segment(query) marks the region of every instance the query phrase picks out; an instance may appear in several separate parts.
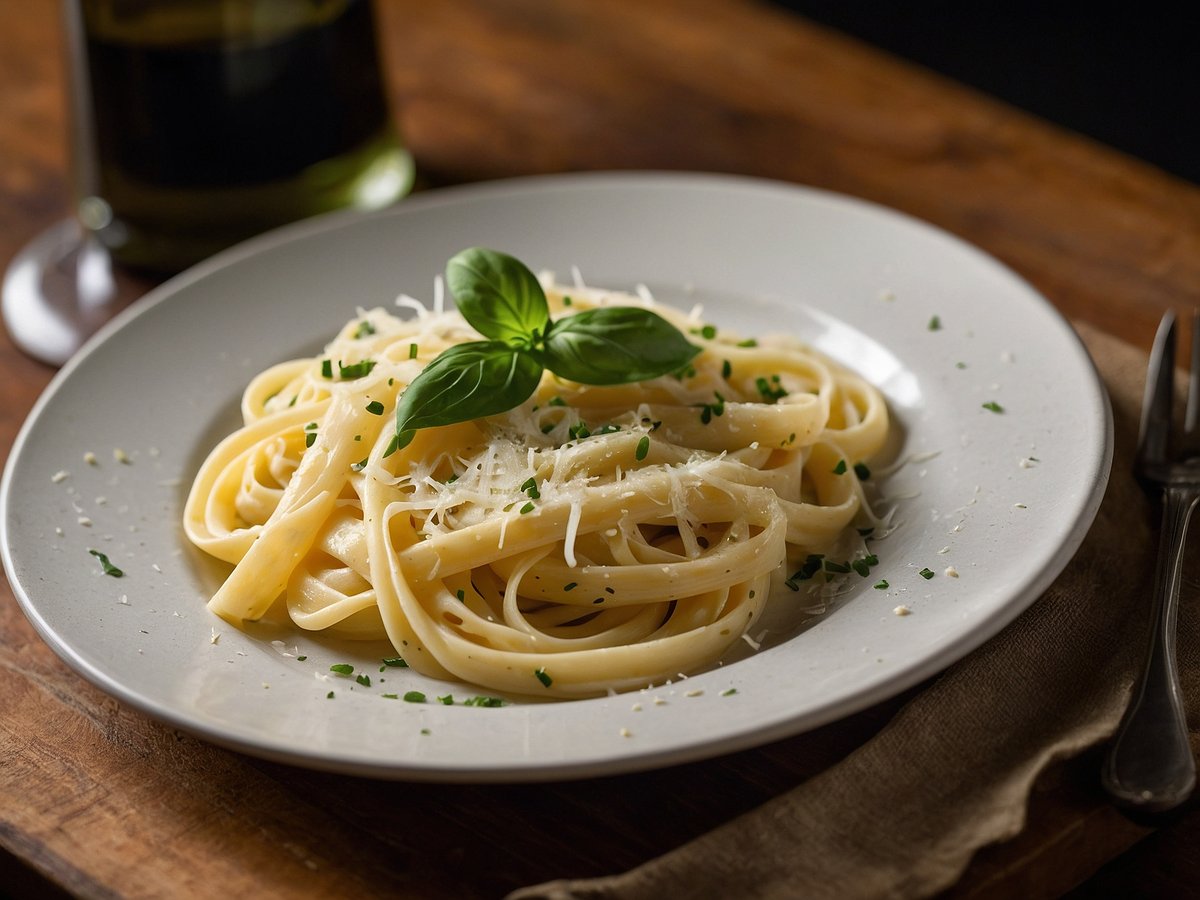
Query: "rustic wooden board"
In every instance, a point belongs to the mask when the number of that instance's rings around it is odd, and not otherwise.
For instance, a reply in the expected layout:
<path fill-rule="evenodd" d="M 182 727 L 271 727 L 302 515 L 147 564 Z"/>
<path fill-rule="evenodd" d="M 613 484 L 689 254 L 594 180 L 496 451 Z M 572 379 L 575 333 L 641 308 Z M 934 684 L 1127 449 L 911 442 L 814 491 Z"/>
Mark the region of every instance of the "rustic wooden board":
<path fill-rule="evenodd" d="M 1200 282 L 1200 190 L 877 52 L 756 3 L 713 0 L 596 3 L 589 0 L 383 0 L 378 4 L 392 100 L 427 186 L 535 173 L 595 169 L 678 169 L 744 173 L 827 187 L 894 206 L 956 232 L 1017 268 L 1069 315 L 1147 345 L 1163 308 L 1192 304 Z M 329 896 L 494 897 L 518 885 L 555 877 L 597 875 L 632 867 L 774 797 L 839 759 L 882 726 L 903 697 L 814 733 L 723 759 L 654 773 L 587 782 L 501 787 L 382 784 L 266 763 L 209 746 L 124 708 L 78 678 L 39 640 L 3 585 L 0 598 L 0 845 L 7 853 L 0 879 L 32 895 L 44 889 L 38 878 L 81 896 Z M 0 0 L 0 259 L 8 259 L 30 235 L 62 215 L 68 202 L 58 5 Z M 1011 842 L 982 852 L 954 894 L 979 897 L 1057 897 L 1149 833 L 1111 812 L 1095 788 L 1095 759 L 1083 759 L 1049 774 L 1036 794 L 1027 831 Z M 52 373 L 0 341 L 0 456 Z M 1196 823 L 1187 817 L 1135 851 L 1137 866 L 1169 886 L 1173 863 L 1196 871 Z M 1129 869 L 1116 862 L 1084 887 L 1083 892 L 1128 884 Z"/>

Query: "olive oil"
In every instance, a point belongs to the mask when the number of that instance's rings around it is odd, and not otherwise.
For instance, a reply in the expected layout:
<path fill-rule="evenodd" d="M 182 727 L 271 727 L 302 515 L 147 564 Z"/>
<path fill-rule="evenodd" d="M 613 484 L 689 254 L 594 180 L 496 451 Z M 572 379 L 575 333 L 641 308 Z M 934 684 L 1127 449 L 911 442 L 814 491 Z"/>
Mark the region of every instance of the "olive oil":
<path fill-rule="evenodd" d="M 77 92 L 79 177 L 80 217 L 118 261 L 134 267 L 172 273 L 248 236 L 290 221 L 339 208 L 375 208 L 395 201 L 411 188 L 412 164 L 393 127 L 382 83 L 370 1 L 363 0 L 77 0 L 81 21 L 77 23 L 83 61 Z"/>

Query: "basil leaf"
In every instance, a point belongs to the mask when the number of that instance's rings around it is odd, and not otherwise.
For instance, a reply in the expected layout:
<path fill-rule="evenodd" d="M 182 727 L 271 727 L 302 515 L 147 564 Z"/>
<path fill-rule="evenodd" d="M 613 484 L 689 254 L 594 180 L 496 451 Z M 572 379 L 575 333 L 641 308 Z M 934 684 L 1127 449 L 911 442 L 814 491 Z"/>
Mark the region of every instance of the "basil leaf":
<path fill-rule="evenodd" d="M 508 411 L 528 399 L 539 383 L 543 368 L 529 353 L 499 341 L 457 344 L 438 355 L 408 386 L 402 394 L 396 413 L 396 437 L 389 451 L 407 446 L 418 429 L 453 424 Z"/>
<path fill-rule="evenodd" d="M 636 307 L 601 307 L 558 319 L 552 326 L 539 355 L 540 361 L 557 375 L 583 384 L 608 385 L 648 380 L 678 370 L 700 352 L 700 348 L 691 345 L 675 327 L 654 312 Z"/>
<path fill-rule="evenodd" d="M 534 274 L 519 260 L 499 252 L 477 247 L 462 251 L 451 258 L 446 267 L 447 283 L 464 318 L 484 336 L 500 341 L 514 342 L 527 347 L 545 333 L 550 321 L 549 310 L 543 289 Z"/>

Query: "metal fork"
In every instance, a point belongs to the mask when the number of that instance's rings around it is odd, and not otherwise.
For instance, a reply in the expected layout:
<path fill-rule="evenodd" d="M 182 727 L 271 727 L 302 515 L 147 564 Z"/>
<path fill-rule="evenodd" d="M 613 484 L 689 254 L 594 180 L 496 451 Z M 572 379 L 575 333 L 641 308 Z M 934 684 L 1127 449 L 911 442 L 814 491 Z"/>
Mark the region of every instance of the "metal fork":
<path fill-rule="evenodd" d="M 1144 489 L 1162 499 L 1162 531 L 1153 587 L 1151 633 L 1143 669 L 1102 768 L 1102 783 L 1115 803 L 1133 812 L 1161 813 L 1180 805 L 1190 796 L 1196 782 L 1196 769 L 1189 741 L 1175 659 L 1176 623 L 1186 537 L 1190 517 L 1200 497 L 1200 311 L 1193 313 L 1189 383 L 1183 434 L 1173 428 L 1176 328 L 1176 315 L 1168 311 L 1160 324 L 1150 358 L 1135 470 Z"/>

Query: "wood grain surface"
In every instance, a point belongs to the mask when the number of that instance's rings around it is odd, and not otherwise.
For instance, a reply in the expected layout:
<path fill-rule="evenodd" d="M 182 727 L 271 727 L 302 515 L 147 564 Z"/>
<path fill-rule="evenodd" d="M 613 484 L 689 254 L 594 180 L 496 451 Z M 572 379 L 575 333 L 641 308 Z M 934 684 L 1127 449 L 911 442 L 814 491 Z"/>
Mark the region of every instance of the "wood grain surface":
<path fill-rule="evenodd" d="M 997 255 L 1040 289 L 1064 313 L 1146 346 L 1164 308 L 1191 308 L 1200 287 L 1200 189 L 763 4 L 733 0 L 554 0 L 382 0 L 377 4 L 390 94 L 425 188 L 525 174 L 600 169 L 668 169 L 742 173 L 819 186 L 887 204 L 933 222 Z M 316 896 L 482 898 L 553 877 L 607 874 L 632 867 L 776 796 L 843 757 L 883 725 L 905 697 L 809 734 L 722 759 L 639 775 L 535 786 L 448 786 L 383 783 L 295 769 L 229 752 L 158 724 L 110 699 L 71 672 L 38 638 L 5 585 L 0 588 L 0 882 L 14 895 L 49 896 L 53 890 L 86 897 Z M 1114 814 L 1096 791 L 1094 758 L 1055 768 L 1038 787 L 1024 834 L 980 853 L 953 895 L 980 897 L 1100 896 L 1130 882 L 1130 865 L 1165 890 L 1197 867 L 1195 812 L 1123 856 L 1151 831 Z M 69 202 L 59 7 L 48 0 L 0 0 L 0 263 L 8 260 L 30 236 L 66 213 Z M 21 422 L 53 372 L 17 351 L 0 335 L 0 456 L 6 457 Z"/>

